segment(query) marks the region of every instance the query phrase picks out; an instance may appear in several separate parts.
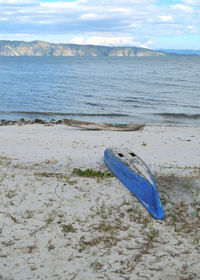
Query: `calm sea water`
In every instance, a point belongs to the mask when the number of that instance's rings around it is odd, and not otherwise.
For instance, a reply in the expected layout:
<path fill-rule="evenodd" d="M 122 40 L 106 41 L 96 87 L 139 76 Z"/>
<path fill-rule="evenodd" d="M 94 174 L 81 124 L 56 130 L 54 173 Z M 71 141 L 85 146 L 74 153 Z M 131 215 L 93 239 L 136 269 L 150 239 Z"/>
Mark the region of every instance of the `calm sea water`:
<path fill-rule="evenodd" d="M 200 57 L 94 57 L 0 57 L 0 119 L 16 120 L 22 118 L 28 119 L 41 118 L 45 120 L 71 118 L 83 120 L 103 122 L 126 123 L 131 121 L 152 124 L 200 125 Z"/>

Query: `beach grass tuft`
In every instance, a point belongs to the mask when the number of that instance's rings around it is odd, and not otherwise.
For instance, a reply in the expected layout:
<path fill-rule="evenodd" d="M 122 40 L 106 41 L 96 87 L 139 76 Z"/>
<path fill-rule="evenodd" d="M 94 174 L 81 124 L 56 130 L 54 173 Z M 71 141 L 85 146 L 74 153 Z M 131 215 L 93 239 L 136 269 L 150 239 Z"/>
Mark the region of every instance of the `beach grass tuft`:
<path fill-rule="evenodd" d="M 70 224 L 65 225 L 67 224 L 62 224 L 62 231 L 65 233 L 74 232 L 72 233 L 76 232 L 76 229 L 72 226 L 74 225 Z"/>
<path fill-rule="evenodd" d="M 99 170 L 89 169 L 87 169 L 83 170 L 78 168 L 74 168 L 72 172 L 72 175 L 81 176 L 79 177 L 99 178 L 110 177 L 112 176 L 111 173 L 110 173 L 106 171 L 103 172 Z"/>

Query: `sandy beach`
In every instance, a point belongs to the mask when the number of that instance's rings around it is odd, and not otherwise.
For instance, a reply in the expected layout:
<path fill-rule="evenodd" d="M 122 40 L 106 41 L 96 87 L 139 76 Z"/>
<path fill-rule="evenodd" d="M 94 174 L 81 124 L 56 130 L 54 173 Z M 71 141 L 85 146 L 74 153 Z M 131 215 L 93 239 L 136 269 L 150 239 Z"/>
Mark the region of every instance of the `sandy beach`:
<path fill-rule="evenodd" d="M 30 125 L 0 126 L 0 195 L 1 199 L 0 210 L 0 280 L 51 279 L 81 280 L 90 279 L 109 279 L 116 280 L 120 279 L 187 280 L 200 280 L 200 127 L 146 126 L 140 131 L 127 132 L 107 131 L 88 131 L 63 125 L 44 125 L 36 124 Z M 153 219 L 139 202 L 120 182 L 116 177 L 110 176 L 88 176 L 82 177 L 73 173 L 74 168 L 99 170 L 103 173 L 109 171 L 103 161 L 104 150 L 110 146 L 127 147 L 140 156 L 149 166 L 154 174 L 166 217 L 161 221 Z"/>

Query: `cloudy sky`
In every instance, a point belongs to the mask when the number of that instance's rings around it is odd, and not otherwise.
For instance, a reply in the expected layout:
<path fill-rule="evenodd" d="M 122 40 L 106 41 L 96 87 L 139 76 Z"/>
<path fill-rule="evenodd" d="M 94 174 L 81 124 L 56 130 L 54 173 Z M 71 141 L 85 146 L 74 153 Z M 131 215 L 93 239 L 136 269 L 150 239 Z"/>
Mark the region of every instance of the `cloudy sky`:
<path fill-rule="evenodd" d="M 22 40 L 26 41 L 41 40 L 58 43 L 60 42 L 67 43 L 90 44 L 116 46 L 140 46 L 154 49 L 159 48 L 186 49 L 200 49 L 200 0 L 0 0 L 0 40 Z"/>

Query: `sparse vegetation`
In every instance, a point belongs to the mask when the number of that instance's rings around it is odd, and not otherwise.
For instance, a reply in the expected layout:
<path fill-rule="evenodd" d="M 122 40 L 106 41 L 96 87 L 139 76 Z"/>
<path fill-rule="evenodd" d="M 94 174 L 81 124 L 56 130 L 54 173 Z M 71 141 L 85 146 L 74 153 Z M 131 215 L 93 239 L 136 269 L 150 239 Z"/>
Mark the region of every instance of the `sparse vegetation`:
<path fill-rule="evenodd" d="M 177 219 L 175 215 L 170 216 L 172 217 L 172 224 L 174 228 L 174 231 L 177 232 L 178 232 L 177 226 L 176 225 Z"/>
<path fill-rule="evenodd" d="M 11 240 L 7 240 L 8 225 L 12 228 L 13 232 L 17 229 L 24 230 L 23 240 L 30 243 L 24 245 L 24 252 L 30 254 L 34 257 L 39 255 L 42 246 L 47 255 L 56 255 L 63 248 L 66 252 L 67 267 L 83 259 L 88 271 L 98 276 L 103 272 L 103 277 L 110 276 L 114 278 L 119 276 L 128 279 L 130 275 L 136 274 L 138 264 L 143 266 L 147 259 L 146 255 L 152 255 L 157 263 L 165 256 L 172 258 L 180 252 L 188 258 L 192 252 L 196 257 L 200 243 L 199 229 L 200 215 L 200 189 L 196 178 L 180 178 L 173 174 L 169 176 L 163 175 L 156 178 L 157 185 L 166 215 L 162 222 L 153 219 L 139 202 L 129 192 L 114 193 L 116 186 L 113 187 L 113 180 L 106 179 L 101 181 L 104 188 L 111 182 L 107 191 L 99 193 L 100 184 L 95 184 L 94 178 L 109 178 L 110 175 L 106 176 L 98 173 L 99 170 L 93 170 L 83 175 L 70 174 L 66 175 L 54 167 L 38 166 L 34 165 L 33 169 L 18 166 L 8 165 L 5 170 L 5 180 L 2 184 L 1 190 L 2 200 L 2 209 L 16 209 L 16 212 L 0 212 L 4 218 L 8 217 L 8 224 L 1 224 L 0 229 L 0 234 L 2 241 L 2 247 L 1 256 L 6 256 L 7 247 L 16 254 L 16 241 L 18 241 L 19 235 Z M 169 248 L 167 243 L 168 239 L 166 233 L 174 239 L 176 250 Z M 34 197 L 37 201 L 38 208 L 34 205 L 27 208 L 27 200 Z M 153 267 L 149 264 L 147 268 L 152 273 L 159 273 L 159 265 Z M 190 242 L 190 247 L 182 251 L 182 245 Z M 17 184 L 13 178 L 21 178 L 21 184 Z M 187 279 L 188 274 L 181 269 L 181 274 Z M 114 255 L 114 261 L 109 263 L 109 257 Z M 156 255 L 157 250 L 165 253 Z M 7 185 L 8 178 L 12 178 L 9 185 Z M 74 273 L 70 278 L 79 277 Z M 57 193 L 56 197 L 55 188 L 58 184 Z M 43 241 L 47 235 L 49 241 Z M 35 181 L 35 176 L 40 180 Z M 91 181 L 94 187 L 91 189 Z M 114 192 L 112 196 L 110 190 Z M 40 247 L 37 242 L 41 242 Z M 108 264 L 104 260 L 108 260 Z"/>
<path fill-rule="evenodd" d="M 48 246 L 48 250 L 49 252 L 55 249 L 55 246 L 51 244 Z"/>
<path fill-rule="evenodd" d="M 58 213 L 54 210 L 52 210 L 50 214 L 49 213 L 49 217 L 46 219 L 46 223 L 48 224 L 53 223 L 54 220 L 57 214 Z"/>
<path fill-rule="evenodd" d="M 58 181 L 66 182 L 67 183 L 71 185 L 73 185 L 77 183 L 77 181 L 76 180 L 72 180 L 71 178 L 72 177 L 65 174 L 56 172 L 35 172 L 34 174 L 37 180 L 41 180 L 42 177 L 50 178 L 54 178 Z"/>
<path fill-rule="evenodd" d="M 103 221 L 104 222 L 102 222 L 98 225 L 95 227 L 95 231 L 96 230 L 100 232 L 115 232 L 115 231 L 120 229 L 122 228 L 119 224 L 115 224 L 107 223 Z"/>
<path fill-rule="evenodd" d="M 33 218 L 34 214 L 34 211 L 28 210 L 26 210 L 25 214 L 25 218 L 28 219 L 29 219 Z"/>
<path fill-rule="evenodd" d="M 94 259 L 96 260 L 92 263 L 91 264 L 90 266 L 95 270 L 93 271 L 98 271 L 103 269 L 104 265 L 105 264 L 101 263 L 98 259 Z"/>
<path fill-rule="evenodd" d="M 76 232 L 76 231 L 73 226 L 72 224 L 67 224 L 69 225 L 63 224 L 62 227 L 62 231 L 65 233 L 74 232 L 72 233 Z"/>
<path fill-rule="evenodd" d="M 12 159 L 8 157 L 4 156 L 0 156 L 0 167 L 1 165 L 6 167 L 10 167 L 12 163 Z"/>
<path fill-rule="evenodd" d="M 111 173 L 110 173 L 106 171 L 103 172 L 99 170 L 87 169 L 83 170 L 78 168 L 74 168 L 72 174 L 73 175 L 79 176 L 82 177 L 86 177 L 90 178 L 93 177 L 97 178 L 96 177 L 100 178 L 107 177 L 111 177 Z"/>
<path fill-rule="evenodd" d="M 49 177 L 63 178 L 65 176 L 61 173 L 49 172 L 35 172 L 34 174 L 35 176 L 46 177 L 48 178 Z"/>
<path fill-rule="evenodd" d="M 0 228 L 0 234 L 2 234 L 4 226 L 4 223 Z"/>
<path fill-rule="evenodd" d="M 156 229 L 152 228 L 151 230 L 150 228 L 149 237 L 149 238 L 151 242 L 155 242 L 157 237 L 159 236 L 159 231 Z"/>
<path fill-rule="evenodd" d="M 8 190 L 7 197 L 11 199 L 12 198 L 17 195 L 16 191 L 12 190 L 10 190 L 9 192 Z"/>

